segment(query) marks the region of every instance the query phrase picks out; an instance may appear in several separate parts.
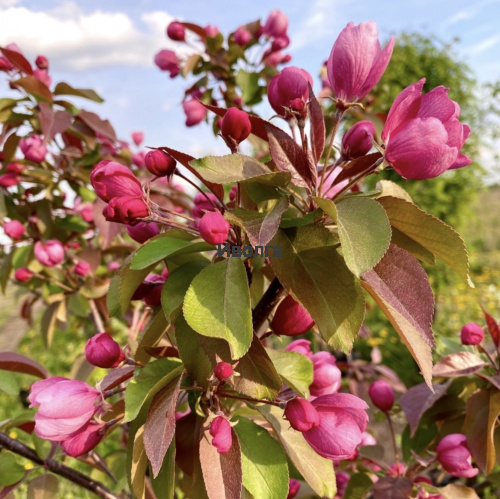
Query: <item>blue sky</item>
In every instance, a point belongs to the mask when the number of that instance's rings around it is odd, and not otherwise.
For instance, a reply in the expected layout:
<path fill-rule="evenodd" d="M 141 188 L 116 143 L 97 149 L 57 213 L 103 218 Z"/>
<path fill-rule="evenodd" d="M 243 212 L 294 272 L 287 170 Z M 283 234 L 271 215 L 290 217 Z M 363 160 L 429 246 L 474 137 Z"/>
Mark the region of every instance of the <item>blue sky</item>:
<path fill-rule="evenodd" d="M 64 80 L 76 86 L 96 89 L 106 101 L 103 105 L 80 104 L 112 120 L 120 138 L 128 140 L 131 130 L 143 130 L 146 137 L 145 144 L 153 146 L 169 145 L 193 154 L 226 153 L 225 145 L 213 137 L 208 126 L 187 129 L 180 125 L 184 122 L 180 102 L 186 82 L 180 78 L 172 80 L 153 65 L 154 54 L 162 48 L 172 48 L 176 45 L 164 35 L 165 26 L 174 18 L 203 24 L 215 24 L 226 34 L 241 24 L 259 18 L 265 18 L 271 9 L 278 8 L 289 16 L 292 64 L 306 69 L 315 76 L 321 64 L 327 57 L 338 34 L 349 21 L 357 23 L 372 19 L 378 24 L 382 41 L 403 30 L 435 34 L 445 41 L 460 37 L 456 49 L 461 58 L 472 67 L 480 81 L 494 81 L 500 79 L 500 33 L 498 26 L 500 19 L 500 0 L 480 0 L 474 4 L 469 0 L 384 0 L 377 2 L 362 0 L 286 0 L 269 1 L 188 0 L 181 2 L 168 2 L 156 0 L 138 0 L 134 2 L 119 0 L 91 0 L 79 1 L 57 0 L 0 0 L 0 46 L 16 41 L 30 58 L 41 52 L 51 59 L 51 75 L 55 81 Z M 3 80 L 0 84 L 2 95 L 7 91 Z"/>

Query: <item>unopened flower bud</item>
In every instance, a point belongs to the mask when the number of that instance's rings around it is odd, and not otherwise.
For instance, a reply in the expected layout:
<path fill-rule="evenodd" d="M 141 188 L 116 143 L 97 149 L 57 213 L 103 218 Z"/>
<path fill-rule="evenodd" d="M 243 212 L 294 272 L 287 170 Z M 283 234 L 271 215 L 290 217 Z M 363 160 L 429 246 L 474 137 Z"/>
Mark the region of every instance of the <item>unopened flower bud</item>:
<path fill-rule="evenodd" d="M 88 262 L 84 261 L 80 261 L 75 265 L 74 269 L 74 273 L 79 276 L 83 277 L 87 275 L 90 271 L 90 265 Z"/>
<path fill-rule="evenodd" d="M 226 418 L 222 416 L 217 416 L 212 422 L 209 431 L 210 435 L 213 437 L 212 441 L 212 445 L 217 448 L 218 453 L 225 453 L 229 451 L 232 445 L 232 433 L 231 426 L 229 422 Z"/>
<path fill-rule="evenodd" d="M 210 24 L 205 26 L 205 30 L 207 37 L 211 37 L 212 38 L 218 35 L 220 31 L 219 30 L 217 26 L 211 25 Z"/>
<path fill-rule="evenodd" d="M 313 382 L 310 386 L 310 394 L 317 397 L 338 392 L 341 385 L 341 371 L 336 365 L 336 359 L 331 353 L 324 351 L 312 355 L 311 359 L 313 363 L 314 375 Z"/>
<path fill-rule="evenodd" d="M 232 367 L 230 363 L 224 362 L 220 362 L 214 367 L 213 372 L 216 378 L 220 381 L 224 381 L 232 376 L 234 372 Z"/>
<path fill-rule="evenodd" d="M 82 430 L 61 442 L 61 448 L 66 454 L 73 457 L 77 457 L 87 453 L 96 447 L 102 439 L 104 435 L 104 430 L 105 424 L 100 424 L 90 421 Z"/>
<path fill-rule="evenodd" d="M 294 499 L 297 494 L 300 490 L 301 484 L 298 480 L 291 478 L 289 481 L 289 489 L 287 497 L 287 499 Z"/>
<path fill-rule="evenodd" d="M 267 36 L 274 37 L 286 36 L 286 34 L 288 27 L 288 19 L 286 15 L 281 11 L 275 8 L 269 15 L 265 23 L 264 28 L 264 32 Z"/>
<path fill-rule="evenodd" d="M 33 71 L 33 76 L 38 79 L 48 87 L 50 87 L 51 83 L 52 83 L 52 79 L 49 74 L 47 70 L 39 69 L 38 68 Z"/>
<path fill-rule="evenodd" d="M 361 121 L 352 126 L 344 135 L 342 141 L 342 155 L 347 159 L 352 159 L 364 156 L 369 152 L 372 147 L 373 142 L 373 138 L 375 134 L 375 128 L 372 122 L 364 120 L 366 121 Z"/>
<path fill-rule="evenodd" d="M 198 193 L 194 198 L 193 215 L 197 218 L 201 218 L 205 212 L 214 211 L 217 209 L 215 207 L 219 205 L 218 198 L 212 193 Z"/>
<path fill-rule="evenodd" d="M 382 380 L 378 380 L 371 384 L 369 390 L 369 394 L 370 398 L 375 406 L 383 412 L 387 413 L 392 409 L 394 402 L 394 392 L 391 386 L 386 382 Z"/>
<path fill-rule="evenodd" d="M 477 345 L 481 343 L 484 338 L 484 331 L 482 327 L 478 323 L 474 322 L 466 323 L 462 328 L 461 333 L 461 341 L 463 345 Z"/>
<path fill-rule="evenodd" d="M 147 153 L 145 157 L 145 165 L 149 172 L 158 177 L 171 176 L 174 172 L 176 168 L 176 160 L 169 155 L 164 152 L 160 150 L 152 150 Z"/>
<path fill-rule="evenodd" d="M 286 418 L 294 429 L 302 432 L 307 431 L 314 427 L 318 426 L 320 422 L 319 414 L 313 405 L 308 401 L 302 398 L 296 398 L 289 401 L 286 406 L 284 414 Z"/>
<path fill-rule="evenodd" d="M 110 200 L 108 205 L 104 208 L 103 213 L 104 217 L 109 221 L 133 225 L 139 222 L 141 219 L 149 216 L 149 210 L 148 206 L 142 197 L 126 196 L 119 197 L 115 197 Z"/>
<path fill-rule="evenodd" d="M 46 56 L 42 55 L 38 55 L 35 61 L 36 66 L 40 69 L 45 70 L 49 68 L 49 62 Z"/>
<path fill-rule="evenodd" d="M 45 242 L 39 241 L 35 242 L 34 251 L 34 255 L 37 260 L 43 265 L 48 267 L 52 267 L 60 263 L 64 260 L 65 255 L 63 246 L 60 241 L 56 240 L 49 240 Z"/>
<path fill-rule="evenodd" d="M 176 21 L 173 21 L 168 25 L 166 33 L 168 37 L 172 40 L 177 41 L 185 41 L 185 27 L 180 23 Z"/>
<path fill-rule="evenodd" d="M 16 185 L 20 182 L 20 177 L 18 175 L 11 173 L 5 173 L 7 174 L 0 175 L 0 187 L 5 188 L 11 187 Z"/>
<path fill-rule="evenodd" d="M 232 143 L 239 144 L 249 136 L 251 132 L 251 123 L 247 113 L 235 107 L 231 107 L 227 111 L 222 120 L 221 127 L 221 132 L 226 141 L 232 144 Z"/>
<path fill-rule="evenodd" d="M 467 439 L 465 435 L 456 433 L 445 436 L 438 444 L 436 448 L 437 454 L 437 458 L 445 470 L 453 476 L 469 478 L 476 476 L 479 470 L 473 467 L 471 461 L 471 454 L 467 444 Z"/>
<path fill-rule="evenodd" d="M 132 132 L 131 135 L 133 141 L 136 146 L 138 146 L 142 143 L 144 139 L 144 135 L 143 132 L 137 131 L 136 132 Z"/>
<path fill-rule="evenodd" d="M 270 326 L 274 333 L 278 335 L 292 336 L 301 335 L 308 331 L 314 326 L 315 322 L 311 317 L 305 308 L 304 308 L 290 295 L 289 295 L 283 299 L 277 308 Z"/>
<path fill-rule="evenodd" d="M 25 232 L 25 228 L 23 224 L 16 220 L 12 220 L 4 223 L 4 231 L 6 235 L 15 240 L 21 239 Z"/>
<path fill-rule="evenodd" d="M 205 117 L 207 113 L 207 109 L 196 99 L 195 98 L 188 100 L 184 101 L 182 105 L 186 117 L 185 126 L 189 127 L 193 126 L 201 122 Z"/>
<path fill-rule="evenodd" d="M 47 148 L 40 136 L 36 135 L 32 135 L 21 139 L 19 143 L 19 146 L 26 160 L 31 161 L 36 163 L 40 163 L 44 160 L 47 153 Z"/>
<path fill-rule="evenodd" d="M 208 212 L 203 215 L 198 224 L 201 237 L 207 242 L 214 245 L 220 244 L 226 242 L 231 225 L 219 212 Z"/>
<path fill-rule="evenodd" d="M 252 34 L 247 29 L 243 27 L 239 27 L 234 33 L 234 39 L 235 43 L 241 46 L 245 46 L 249 43 L 252 38 Z"/>
<path fill-rule="evenodd" d="M 113 368 L 118 366 L 122 362 L 125 357 L 121 348 L 115 340 L 106 332 L 102 332 L 89 339 L 86 344 L 85 349 L 86 358 L 89 363 L 95 366 L 103 368 Z"/>
<path fill-rule="evenodd" d="M 126 229 L 129 236 L 134 240 L 142 244 L 153 237 L 159 234 L 159 230 L 158 225 L 154 222 L 140 222 L 133 226 L 127 226 Z"/>
<path fill-rule="evenodd" d="M 174 51 L 162 49 L 156 54 L 154 58 L 154 62 L 161 71 L 165 71 L 170 73 L 170 78 L 174 78 L 179 74 L 180 70 L 180 63 L 179 59 Z"/>
<path fill-rule="evenodd" d="M 17 281 L 22 282 L 26 282 L 30 280 L 33 276 L 33 272 L 26 268 L 18 268 L 14 273 L 14 277 Z"/>
<path fill-rule="evenodd" d="M 313 81 L 311 75 L 303 69 L 292 66 L 285 68 L 282 72 L 271 79 L 268 90 L 268 98 L 271 105 L 276 112 L 281 116 L 285 116 L 290 117 L 289 109 L 303 112 L 305 108 L 305 104 L 309 99 L 309 85 L 313 86 Z M 298 103 L 302 100 L 302 104 Z"/>

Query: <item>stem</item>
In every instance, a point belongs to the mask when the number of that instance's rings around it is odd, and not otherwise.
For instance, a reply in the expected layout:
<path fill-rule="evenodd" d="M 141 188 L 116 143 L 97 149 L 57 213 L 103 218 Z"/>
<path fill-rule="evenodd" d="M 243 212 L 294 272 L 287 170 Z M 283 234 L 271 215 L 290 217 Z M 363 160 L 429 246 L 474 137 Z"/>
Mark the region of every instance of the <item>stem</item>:
<path fill-rule="evenodd" d="M 52 278 L 48 278 L 40 274 L 35 274 L 35 277 L 39 278 L 48 282 L 50 282 L 54 284 L 62 289 L 69 292 L 73 292 L 75 291 L 74 289 L 69 287 L 64 284 L 59 282 Z"/>
<path fill-rule="evenodd" d="M 165 225 L 185 231 L 193 234 L 199 236 L 199 232 L 193 228 L 175 221 L 174 220 L 163 217 L 157 213 L 154 213 L 154 220 L 162 223 Z"/>
<path fill-rule="evenodd" d="M 252 312 L 253 327 L 256 332 L 261 328 L 270 313 L 285 292 L 285 290 L 277 278 L 275 278 L 271 283 L 266 291 Z"/>
<path fill-rule="evenodd" d="M 247 401 L 259 403 L 263 403 L 280 407 L 280 403 L 261 399 L 255 399 L 250 397 L 238 396 L 230 394 L 224 393 L 218 393 L 217 395 L 220 397 L 227 398 L 231 398 L 233 399 Z"/>
<path fill-rule="evenodd" d="M 201 189 L 198 185 L 182 174 L 176 168 L 175 173 L 176 175 L 183 179 L 198 190 L 212 205 L 215 209 L 216 211 L 220 211 L 220 207 L 218 207 L 210 197 L 208 197 L 207 193 Z M 227 207 L 221 202 L 223 205 L 226 210 L 228 208 Z"/>
<path fill-rule="evenodd" d="M 95 301 L 92 299 L 90 299 L 89 302 L 92 314 L 98 333 L 104 332 L 105 328 L 99 313 L 95 304 Z"/>
<path fill-rule="evenodd" d="M 120 496 L 114 494 L 109 489 L 99 482 L 94 480 L 88 476 L 67 466 L 56 460 L 49 458 L 42 460 L 33 449 L 18 441 L 9 437 L 0 431 L 0 446 L 33 462 L 43 466 L 55 474 L 61 476 L 82 487 L 94 493 L 98 496 L 105 499 L 120 499 Z"/>
<path fill-rule="evenodd" d="M 476 345 L 476 346 L 480 352 L 484 353 L 488 358 L 490 362 L 494 369 L 498 372 L 500 372 L 500 370 L 498 366 L 488 351 L 481 345 Z"/>
<path fill-rule="evenodd" d="M 390 431 L 392 441 L 395 460 L 398 475 L 399 477 L 399 456 L 397 447 L 396 442 L 394 430 L 391 418 L 390 417 L 388 412 L 385 413 L 386 416 Z"/>
<path fill-rule="evenodd" d="M 194 223 L 196 222 L 196 220 L 186 215 L 179 213 L 163 208 L 157 204 L 155 202 L 155 209 L 157 209 L 162 212 L 170 214 L 170 215 L 180 217 Z"/>

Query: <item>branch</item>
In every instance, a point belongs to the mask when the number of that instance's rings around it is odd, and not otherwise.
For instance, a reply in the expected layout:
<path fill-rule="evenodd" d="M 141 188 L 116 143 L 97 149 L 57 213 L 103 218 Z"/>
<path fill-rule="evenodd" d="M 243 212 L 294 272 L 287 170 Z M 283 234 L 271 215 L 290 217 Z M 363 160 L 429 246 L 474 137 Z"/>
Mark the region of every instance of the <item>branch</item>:
<path fill-rule="evenodd" d="M 253 326 L 254 329 L 257 333 L 277 303 L 285 292 L 285 290 L 277 278 L 275 278 L 271 283 L 266 291 L 252 312 Z"/>
<path fill-rule="evenodd" d="M 51 458 L 41 459 L 33 449 L 18 441 L 9 437 L 4 433 L 0 431 L 0 446 L 33 462 L 43 466 L 55 474 L 63 477 L 94 493 L 98 496 L 104 499 L 120 499 L 120 496 L 114 494 L 102 484 L 79 472 Z"/>

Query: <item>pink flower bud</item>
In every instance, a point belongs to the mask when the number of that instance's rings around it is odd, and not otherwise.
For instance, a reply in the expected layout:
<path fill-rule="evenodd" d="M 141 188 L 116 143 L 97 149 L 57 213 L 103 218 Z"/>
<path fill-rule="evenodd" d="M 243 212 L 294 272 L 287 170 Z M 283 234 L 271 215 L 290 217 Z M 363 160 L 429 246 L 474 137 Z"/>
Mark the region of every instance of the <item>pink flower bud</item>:
<path fill-rule="evenodd" d="M 229 199 L 230 201 L 234 201 L 236 199 L 238 190 L 238 186 L 237 185 L 233 185 L 229 193 Z"/>
<path fill-rule="evenodd" d="M 83 381 L 73 380 L 57 377 L 36 381 L 32 386 L 31 392 L 28 398 L 31 407 L 39 406 L 38 412 L 35 416 L 35 433 L 40 437 L 48 440 L 57 441 L 66 440 L 85 427 L 98 410 L 102 400 L 100 393 Z"/>
<path fill-rule="evenodd" d="M 97 194 L 103 201 L 108 202 L 113 198 L 123 196 L 142 197 L 143 193 L 141 184 L 130 169 L 116 162 L 105 160 L 97 164 L 90 176 L 91 183 Z"/>
<path fill-rule="evenodd" d="M 212 445 L 217 448 L 218 453 L 225 453 L 229 451 L 232 445 L 232 433 L 231 426 L 229 422 L 226 418 L 222 416 L 217 416 L 212 422 L 209 431 L 210 435 L 213 437 L 212 441 Z"/>
<path fill-rule="evenodd" d="M 37 260 L 43 265 L 48 267 L 52 267 L 60 263 L 64 260 L 65 256 L 64 250 L 63 246 L 60 241 L 56 240 L 49 240 L 45 242 L 37 241 L 34 246 L 34 255 Z"/>
<path fill-rule="evenodd" d="M 104 217 L 109 221 L 133 225 L 139 222 L 140 220 L 149 216 L 149 208 L 142 197 L 124 196 L 119 197 L 115 197 L 110 200 L 108 205 L 104 208 L 103 213 Z"/>
<path fill-rule="evenodd" d="M 43 142 L 40 136 L 36 135 L 32 135 L 21 139 L 19 145 L 22 152 L 26 160 L 38 163 L 42 162 L 44 160 L 47 153 L 47 147 Z"/>
<path fill-rule="evenodd" d="M 294 499 L 300 490 L 301 484 L 298 480 L 292 478 L 292 479 L 289 480 L 289 488 L 288 492 L 287 499 Z"/>
<path fill-rule="evenodd" d="M 160 233 L 158 226 L 155 222 L 140 222 L 133 226 L 128 225 L 126 228 L 128 235 L 134 240 L 142 244 Z"/>
<path fill-rule="evenodd" d="M 290 343 L 285 349 L 285 351 L 289 351 L 299 353 L 309 358 L 313 357 L 312 356 L 312 352 L 310 347 L 311 341 L 303 339 L 298 339 L 300 340 L 295 340 Z"/>
<path fill-rule="evenodd" d="M 83 277 L 87 275 L 90 271 L 90 265 L 88 262 L 84 261 L 80 261 L 75 265 L 74 269 L 74 273 L 79 276 Z"/>
<path fill-rule="evenodd" d="M 349 481 L 350 480 L 350 476 L 348 473 L 340 471 L 341 472 L 336 472 L 337 497 L 342 498 L 343 498 Z"/>
<path fill-rule="evenodd" d="M 277 308 L 270 326 L 274 333 L 278 335 L 294 336 L 303 334 L 311 329 L 315 323 L 305 308 L 304 308 L 290 295 L 289 295 L 282 300 Z"/>
<path fill-rule="evenodd" d="M 251 132 L 251 123 L 247 113 L 235 107 L 231 107 L 227 111 L 222 120 L 221 127 L 221 132 L 223 136 L 230 144 L 234 143 L 239 144 L 249 136 Z"/>
<path fill-rule="evenodd" d="M 195 98 L 188 100 L 184 101 L 182 105 L 186 117 L 185 126 L 190 127 L 196 125 L 203 121 L 207 113 L 207 109 Z"/>
<path fill-rule="evenodd" d="M 172 40 L 177 41 L 185 41 L 185 27 L 180 23 L 176 21 L 172 21 L 168 26 L 166 32 L 167 36 Z"/>
<path fill-rule="evenodd" d="M 175 172 L 177 161 L 169 155 L 164 152 L 160 150 L 152 150 L 147 153 L 145 157 L 145 165 L 149 172 L 158 177 L 171 176 Z"/>
<path fill-rule="evenodd" d="M 361 121 L 352 126 L 344 135 L 342 139 L 342 155 L 347 159 L 352 159 L 364 156 L 369 152 L 372 147 L 373 139 L 375 132 L 375 128 L 372 122 L 364 120 L 366 121 Z"/>
<path fill-rule="evenodd" d="M 104 435 L 103 429 L 106 425 L 96 423 L 91 421 L 77 433 L 61 442 L 61 448 L 66 454 L 73 457 L 77 457 L 87 453 L 96 447 L 102 439 Z"/>
<path fill-rule="evenodd" d="M 14 186 L 18 184 L 20 180 L 18 175 L 11 173 L 5 173 L 7 174 L 0 175 L 0 187 L 6 188 Z"/>
<path fill-rule="evenodd" d="M 372 446 L 377 445 L 377 442 L 375 438 L 371 434 L 367 432 L 363 432 L 362 434 L 362 438 L 360 443 L 359 446 Z"/>
<path fill-rule="evenodd" d="M 105 331 L 94 336 L 87 341 L 85 348 L 85 352 L 87 360 L 92 365 L 103 368 L 113 368 L 118 366 L 122 362 L 125 357 L 121 348 L 117 342 Z"/>
<path fill-rule="evenodd" d="M 107 267 L 107 270 L 111 272 L 113 272 L 119 270 L 121 266 L 120 265 L 118 262 L 110 262 Z"/>
<path fill-rule="evenodd" d="M 215 207 L 219 205 L 218 198 L 212 193 L 198 193 L 194 198 L 194 202 L 193 215 L 197 218 L 201 218 L 206 211 L 211 212 L 216 210 Z M 211 200 L 212 202 L 208 201 Z"/>
<path fill-rule="evenodd" d="M 217 245 L 226 242 L 231 225 L 219 212 L 208 212 L 203 215 L 198 224 L 200 235 L 204 240 L 210 244 Z"/>
<path fill-rule="evenodd" d="M 139 151 L 141 152 L 134 153 L 132 156 L 132 160 L 133 164 L 140 168 L 144 168 L 145 166 L 145 157 L 146 153 L 143 151 Z"/>
<path fill-rule="evenodd" d="M 467 444 L 467 439 L 465 435 L 456 433 L 454 434 L 449 434 L 440 441 L 436 448 L 437 454 L 437 458 L 445 470 L 453 476 L 470 478 L 476 476 L 479 470 L 471 465 L 471 454 Z"/>
<path fill-rule="evenodd" d="M 277 9 L 274 9 L 269 15 L 264 25 L 264 32 L 267 36 L 272 37 L 278 37 L 286 35 L 288 27 L 288 18 L 284 13 Z"/>
<path fill-rule="evenodd" d="M 284 414 L 286 418 L 294 429 L 298 431 L 304 432 L 319 425 L 319 415 L 317 411 L 309 401 L 299 397 L 289 401 L 286 406 Z"/>
<path fill-rule="evenodd" d="M 461 341 L 463 345 L 477 345 L 481 343 L 484 338 L 484 330 L 480 325 L 475 322 L 471 322 L 464 325 L 461 330 Z"/>
<path fill-rule="evenodd" d="M 382 380 L 378 380 L 371 384 L 369 390 L 369 394 L 370 398 L 375 406 L 383 412 L 387 413 L 392 409 L 394 402 L 394 392 L 391 386 L 387 382 Z"/>
<path fill-rule="evenodd" d="M 9 163 L 5 169 L 5 173 L 9 173 L 19 175 L 22 173 L 23 169 L 23 165 L 20 165 L 22 164 L 15 162 L 11 162 L 13 163 Z"/>
<path fill-rule="evenodd" d="M 154 62 L 161 71 L 166 71 L 170 73 L 170 78 L 174 78 L 179 74 L 180 70 L 179 60 L 174 51 L 162 49 L 156 54 L 154 58 Z"/>
<path fill-rule="evenodd" d="M 281 116 L 291 116 L 290 110 L 294 110 L 302 114 L 305 104 L 309 98 L 309 93 L 308 84 L 312 86 L 313 82 L 311 75 L 303 69 L 292 66 L 285 68 L 282 72 L 271 79 L 268 89 L 268 98 L 271 105 L 276 112 Z M 303 103 L 299 107 L 298 103 Z"/>
<path fill-rule="evenodd" d="M 25 228 L 23 224 L 16 220 L 12 220 L 4 223 L 4 231 L 6 235 L 15 240 L 21 239 L 25 233 Z"/>
<path fill-rule="evenodd" d="M 33 276 L 33 272 L 26 268 L 18 268 L 14 273 L 14 277 L 17 281 L 22 282 L 26 282 L 30 280 Z"/>
<path fill-rule="evenodd" d="M 463 167 L 471 163 L 470 159 L 459 151 L 470 134 L 470 128 L 458 121 L 460 110 L 459 105 L 447 96 L 448 89 L 442 86 L 437 87 L 426 94 L 421 95 L 425 79 L 422 79 L 403 90 L 396 98 L 389 112 L 382 134 L 382 138 L 386 145 L 385 158 L 402 177 L 409 179 L 423 179 L 432 178 L 442 174 L 447 170 Z"/>
<path fill-rule="evenodd" d="M 41 69 L 35 69 L 33 72 L 33 76 L 40 80 L 43 83 L 49 88 L 52 82 L 52 78 L 49 75 L 47 70 Z"/>
<path fill-rule="evenodd" d="M 132 132 L 131 135 L 133 141 L 136 146 L 138 146 L 142 143 L 144 139 L 144 135 L 143 132 L 139 131 L 134 131 L 136 132 Z"/>
<path fill-rule="evenodd" d="M 245 46 L 249 43 L 252 38 L 252 34 L 247 29 L 243 27 L 239 27 L 234 33 L 234 39 L 235 43 L 241 46 Z"/>
<path fill-rule="evenodd" d="M 311 395 L 317 397 L 338 392 L 341 385 L 341 371 L 336 365 L 336 360 L 334 356 L 328 352 L 323 351 L 312 355 L 311 359 L 313 363 L 314 375 L 313 382 L 310 386 L 310 391 Z"/>
<path fill-rule="evenodd" d="M 38 55 L 35 61 L 36 67 L 43 70 L 47 70 L 49 67 L 49 61 L 46 56 L 42 55 Z"/>
<path fill-rule="evenodd" d="M 378 29 L 374 21 L 367 21 L 356 26 L 353 22 L 348 23 L 335 42 L 327 62 L 328 79 L 336 97 L 345 101 L 358 101 L 371 91 L 383 74 L 389 62 L 394 46 L 394 37 L 392 36 L 383 51 L 378 38 Z"/>
<path fill-rule="evenodd" d="M 290 40 L 288 36 L 287 35 L 283 35 L 283 36 L 276 37 L 273 41 L 271 49 L 272 52 L 276 52 L 285 49 L 290 44 Z"/>
<path fill-rule="evenodd" d="M 212 38 L 218 35 L 220 31 L 219 30 L 217 26 L 212 25 L 208 24 L 210 25 L 206 25 L 205 28 L 204 27 L 207 37 L 208 37 Z"/>
<path fill-rule="evenodd" d="M 80 205 L 76 211 L 81 217 L 85 222 L 89 223 L 93 222 L 94 218 L 93 211 L 93 205 L 89 203 L 85 203 L 87 204 Z"/>
<path fill-rule="evenodd" d="M 214 367 L 213 372 L 214 374 L 219 381 L 224 381 L 232 376 L 234 372 L 232 367 L 230 363 L 224 362 L 220 362 Z"/>

